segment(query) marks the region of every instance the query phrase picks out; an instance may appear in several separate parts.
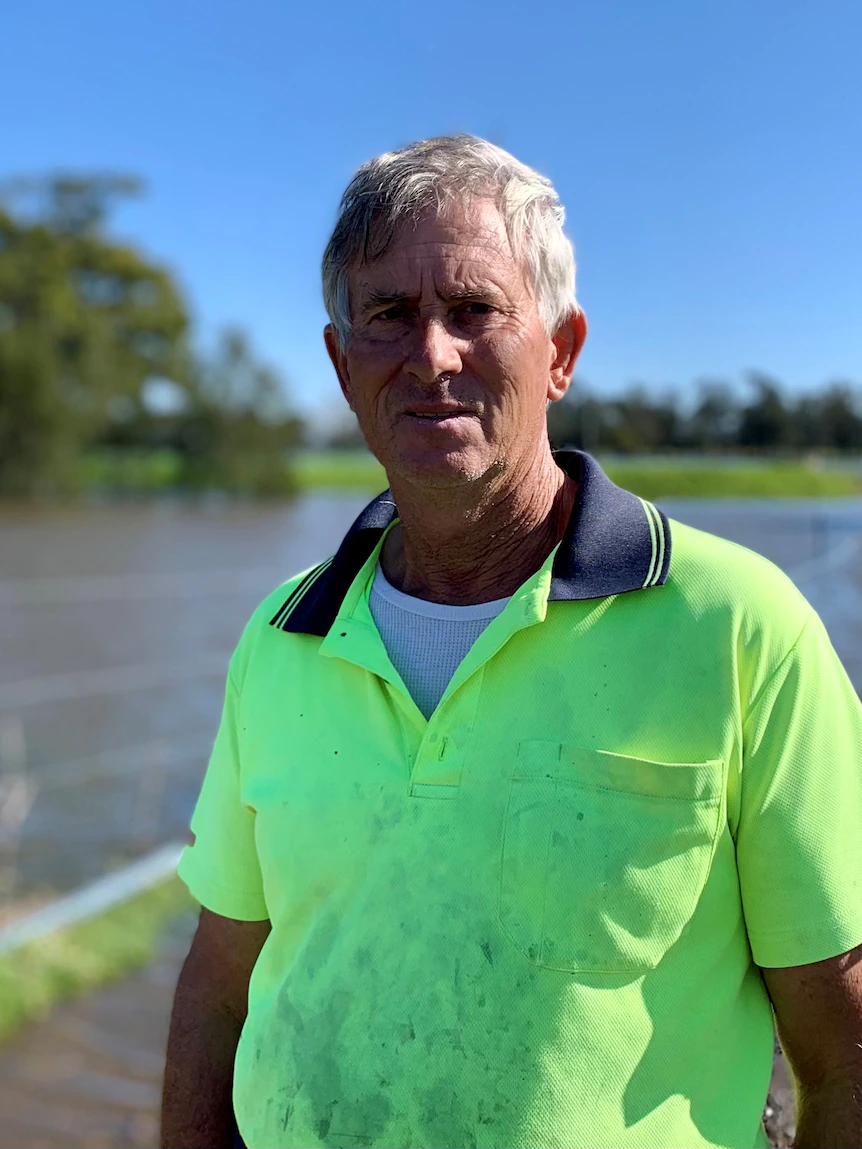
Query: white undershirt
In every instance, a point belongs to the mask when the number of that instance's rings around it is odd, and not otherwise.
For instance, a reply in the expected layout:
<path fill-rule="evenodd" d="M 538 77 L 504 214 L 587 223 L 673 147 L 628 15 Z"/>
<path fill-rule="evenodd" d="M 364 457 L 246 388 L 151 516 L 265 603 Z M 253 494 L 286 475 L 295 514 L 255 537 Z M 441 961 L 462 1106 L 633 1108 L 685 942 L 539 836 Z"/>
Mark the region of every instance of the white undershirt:
<path fill-rule="evenodd" d="M 388 583 L 378 562 L 369 598 L 371 613 L 391 661 L 419 709 L 426 718 L 430 718 L 457 667 L 480 634 L 510 601 L 506 598 L 469 606 L 454 606 L 430 602 L 403 593 Z"/>

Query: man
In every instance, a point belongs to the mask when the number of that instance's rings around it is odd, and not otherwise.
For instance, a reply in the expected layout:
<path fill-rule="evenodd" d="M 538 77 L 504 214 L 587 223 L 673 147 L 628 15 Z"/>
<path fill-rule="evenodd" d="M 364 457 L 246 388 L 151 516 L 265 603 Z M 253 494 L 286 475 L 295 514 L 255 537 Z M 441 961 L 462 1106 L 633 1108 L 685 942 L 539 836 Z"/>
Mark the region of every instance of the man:
<path fill-rule="evenodd" d="M 241 1137 L 251 1146 L 766 1146 L 761 1116 L 771 1070 L 773 1014 L 799 1086 L 799 1148 L 862 1146 L 862 709 L 814 611 L 777 568 L 753 553 L 669 520 L 650 504 L 615 487 L 587 455 L 550 452 L 544 409 L 565 394 L 586 335 L 560 203 L 550 183 L 506 153 L 473 136 L 428 140 L 367 163 L 350 183 L 323 264 L 327 346 L 344 393 L 391 485 L 359 518 L 334 557 L 279 588 L 254 615 L 231 661 L 223 718 L 179 872 L 204 908 L 177 991 L 165 1080 L 163 1144 L 171 1149 L 230 1145 L 233 1098 Z"/>

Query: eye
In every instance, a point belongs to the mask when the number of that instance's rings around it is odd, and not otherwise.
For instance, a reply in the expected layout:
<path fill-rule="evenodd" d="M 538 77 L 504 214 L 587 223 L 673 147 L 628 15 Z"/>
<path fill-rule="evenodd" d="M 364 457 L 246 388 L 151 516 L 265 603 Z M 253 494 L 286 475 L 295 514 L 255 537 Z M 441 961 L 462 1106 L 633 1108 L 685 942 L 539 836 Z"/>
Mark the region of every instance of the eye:
<path fill-rule="evenodd" d="M 406 308 L 404 304 L 397 304 L 389 307 L 380 312 L 376 313 L 374 319 L 381 319 L 385 321 L 390 320 L 403 319 L 406 313 Z"/>
<path fill-rule="evenodd" d="M 472 301 L 465 304 L 463 310 L 472 315 L 485 315 L 494 310 L 490 304 L 480 301 Z"/>

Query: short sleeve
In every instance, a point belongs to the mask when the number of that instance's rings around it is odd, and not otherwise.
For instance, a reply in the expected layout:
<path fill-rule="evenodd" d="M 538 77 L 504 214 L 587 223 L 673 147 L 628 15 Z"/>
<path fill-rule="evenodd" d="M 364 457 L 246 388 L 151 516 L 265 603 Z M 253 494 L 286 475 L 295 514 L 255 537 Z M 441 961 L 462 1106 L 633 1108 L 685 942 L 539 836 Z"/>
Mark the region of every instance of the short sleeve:
<path fill-rule="evenodd" d="M 755 699 L 744 721 L 740 819 L 737 835 L 737 860 L 746 925 L 755 962 L 764 968 L 805 964 L 841 954 L 862 942 L 862 705 L 817 615 L 812 611 L 799 637 Z"/>
<path fill-rule="evenodd" d="M 241 802 L 240 783 L 240 759 L 237 732 L 238 691 L 229 672 L 227 680 L 222 717 L 199 797 L 191 821 L 194 844 L 185 848 L 178 866 L 178 874 L 201 905 L 219 915 L 243 921 L 265 920 L 268 916 L 254 836 L 255 813 Z"/>

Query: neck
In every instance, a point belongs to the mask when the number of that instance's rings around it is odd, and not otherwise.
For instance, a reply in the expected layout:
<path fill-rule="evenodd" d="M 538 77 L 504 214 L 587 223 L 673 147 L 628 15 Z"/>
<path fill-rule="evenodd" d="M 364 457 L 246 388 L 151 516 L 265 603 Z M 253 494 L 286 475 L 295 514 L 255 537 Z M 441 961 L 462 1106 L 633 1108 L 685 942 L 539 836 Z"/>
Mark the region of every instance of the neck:
<path fill-rule="evenodd" d="M 391 483 L 400 521 L 388 535 L 381 554 L 381 564 L 387 580 L 403 592 L 430 601 L 455 605 L 470 605 L 509 596 L 538 569 L 565 532 L 574 504 L 578 484 L 557 466 L 546 442 L 538 458 L 488 483 L 465 484 L 463 488 L 422 490 L 414 486 Z"/>

